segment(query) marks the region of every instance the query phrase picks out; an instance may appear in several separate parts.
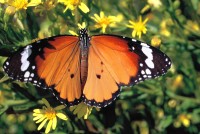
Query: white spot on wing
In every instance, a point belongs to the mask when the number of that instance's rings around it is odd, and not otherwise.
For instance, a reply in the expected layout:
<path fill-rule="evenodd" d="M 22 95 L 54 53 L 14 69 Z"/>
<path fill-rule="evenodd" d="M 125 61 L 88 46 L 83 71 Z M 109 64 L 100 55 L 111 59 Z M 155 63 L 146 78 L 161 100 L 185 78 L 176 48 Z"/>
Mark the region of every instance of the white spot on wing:
<path fill-rule="evenodd" d="M 142 69 L 141 74 L 145 74 L 144 69 L 143 71 Z"/>
<path fill-rule="evenodd" d="M 151 74 L 151 72 L 147 67 L 146 72 L 146 74 Z"/>
<path fill-rule="evenodd" d="M 24 75 L 24 77 L 28 78 L 30 76 L 30 72 L 28 71 L 26 71 Z"/>
<path fill-rule="evenodd" d="M 34 73 L 30 73 L 32 74 L 29 76 L 34 77 Z"/>
<path fill-rule="evenodd" d="M 30 63 L 31 62 L 28 61 L 24 62 L 21 66 L 21 71 L 26 71 L 28 68 L 30 64 Z"/>
<path fill-rule="evenodd" d="M 132 39 L 133 42 L 136 42 L 138 40 Z"/>
<path fill-rule="evenodd" d="M 25 50 L 21 52 L 21 57 L 22 55 L 21 59 L 21 63 L 22 63 L 21 67 L 21 71 L 23 71 L 27 70 L 30 64 L 31 63 L 27 60 L 29 56 L 30 56 L 32 52 L 31 47 L 33 46 L 29 45 L 23 49 Z"/>
<path fill-rule="evenodd" d="M 149 47 L 144 47 L 143 45 L 142 50 L 142 52 L 147 56 L 147 60 L 146 58 L 145 62 L 149 68 L 154 68 L 154 64 L 152 60 L 153 60 L 152 48 L 151 50 Z"/>
<path fill-rule="evenodd" d="M 148 59 L 146 59 L 145 62 L 149 68 L 154 68 L 154 64 L 152 60 Z"/>
<path fill-rule="evenodd" d="M 142 47 L 142 51 L 147 57 L 148 58 L 152 60 L 153 60 L 152 49 L 146 47 Z"/>
<path fill-rule="evenodd" d="M 141 45 L 145 47 L 149 47 L 147 44 L 142 42 Z"/>

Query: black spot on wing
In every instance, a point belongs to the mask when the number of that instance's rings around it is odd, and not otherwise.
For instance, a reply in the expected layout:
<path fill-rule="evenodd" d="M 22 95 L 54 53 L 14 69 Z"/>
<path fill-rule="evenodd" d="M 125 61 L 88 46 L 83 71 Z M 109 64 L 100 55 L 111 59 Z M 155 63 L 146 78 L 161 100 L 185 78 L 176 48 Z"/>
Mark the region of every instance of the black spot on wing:
<path fill-rule="evenodd" d="M 101 79 L 101 75 L 97 74 L 96 73 L 96 77 L 99 79 Z"/>
<path fill-rule="evenodd" d="M 73 78 L 74 78 L 74 74 L 71 74 L 70 77 Z"/>

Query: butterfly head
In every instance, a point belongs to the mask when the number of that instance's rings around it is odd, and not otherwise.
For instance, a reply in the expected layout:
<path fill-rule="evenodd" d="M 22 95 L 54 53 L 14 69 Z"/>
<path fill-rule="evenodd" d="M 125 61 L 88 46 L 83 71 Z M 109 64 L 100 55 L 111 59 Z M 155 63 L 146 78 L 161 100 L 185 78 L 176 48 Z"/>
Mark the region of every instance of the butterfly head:
<path fill-rule="evenodd" d="M 81 46 L 85 48 L 88 47 L 90 39 L 89 35 L 88 34 L 87 29 L 84 28 L 80 30 L 79 33 L 79 38 Z"/>

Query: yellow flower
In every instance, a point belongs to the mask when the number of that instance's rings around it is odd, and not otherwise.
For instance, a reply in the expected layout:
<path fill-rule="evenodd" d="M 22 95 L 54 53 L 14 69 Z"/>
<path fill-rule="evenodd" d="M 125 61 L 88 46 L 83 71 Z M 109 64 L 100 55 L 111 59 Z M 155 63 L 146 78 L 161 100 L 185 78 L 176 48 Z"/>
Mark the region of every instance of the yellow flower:
<path fill-rule="evenodd" d="M 77 105 L 72 107 L 70 107 L 70 111 L 74 112 L 72 113 L 76 115 L 77 115 L 78 118 L 84 117 L 84 119 L 87 119 L 88 117 L 91 113 L 93 107 L 89 106 L 82 102 Z"/>
<path fill-rule="evenodd" d="M 169 32 L 168 28 L 173 25 L 173 21 L 170 19 L 166 19 L 168 20 L 163 20 L 160 24 L 161 29 L 160 33 L 165 36 L 168 37 L 171 35 L 170 30 Z"/>
<path fill-rule="evenodd" d="M 43 109 L 34 109 L 33 112 L 33 116 L 34 116 L 33 120 L 37 122 L 35 123 L 40 123 L 39 128 L 38 126 L 38 130 L 41 130 L 42 128 L 46 123 L 48 121 L 47 127 L 46 128 L 45 133 L 49 133 L 51 129 L 55 130 L 57 123 L 57 117 L 58 117 L 63 120 L 68 120 L 68 117 L 62 113 L 57 112 L 57 110 L 60 110 L 65 108 L 65 106 L 63 105 L 58 106 L 54 108 L 52 108 L 46 99 L 42 99 L 43 102 L 46 106 L 43 107 Z"/>
<path fill-rule="evenodd" d="M 190 123 L 191 115 L 189 114 L 181 114 L 178 116 L 178 120 L 184 125 L 182 126 L 189 127 Z"/>
<path fill-rule="evenodd" d="M 83 24 L 78 23 L 77 26 L 78 24 L 79 29 L 83 29 L 86 28 L 86 23 L 84 22 L 81 23 Z M 69 30 L 69 32 L 71 35 L 78 36 L 78 35 L 75 31 L 71 30 Z"/>
<path fill-rule="evenodd" d="M 80 1 L 82 0 L 58 0 L 58 2 L 63 3 L 66 7 L 64 11 L 64 12 L 68 9 L 72 10 L 72 11 L 78 7 L 80 8 L 78 9 L 81 9 L 84 13 L 88 13 L 90 11 L 88 7 L 82 2 Z"/>
<path fill-rule="evenodd" d="M 96 22 L 95 27 L 98 28 L 102 28 L 102 32 L 105 33 L 106 28 L 110 25 L 110 26 L 114 24 L 119 21 L 119 18 L 114 16 L 105 16 L 104 12 L 101 11 L 100 14 L 100 16 L 96 14 L 94 14 L 94 17 L 90 17 Z"/>
<path fill-rule="evenodd" d="M 72 30 L 69 30 L 69 32 L 71 35 L 78 36 L 78 34 Z"/>
<path fill-rule="evenodd" d="M 179 74 L 177 75 L 176 76 L 172 85 L 173 88 L 180 88 L 183 84 L 183 75 Z"/>
<path fill-rule="evenodd" d="M 86 23 L 84 22 L 82 22 L 82 24 L 78 23 L 78 25 L 79 29 L 83 29 L 86 28 Z"/>
<path fill-rule="evenodd" d="M 188 19 L 186 27 L 191 30 L 198 31 L 200 30 L 200 28 L 197 22 L 189 20 Z"/>
<path fill-rule="evenodd" d="M 19 10 L 23 9 L 27 9 L 27 7 L 34 6 L 36 6 L 42 3 L 41 0 L 31 0 L 29 3 L 28 0 L 6 0 L 8 1 L 4 1 L 4 4 L 10 5 L 6 8 L 6 13 L 11 14 L 12 14 Z"/>
<path fill-rule="evenodd" d="M 35 10 L 36 12 L 40 12 L 41 15 L 44 11 L 49 10 L 50 10 L 56 7 L 57 3 L 57 0 L 45 0 L 43 4 L 38 6 L 37 7 Z"/>
<path fill-rule="evenodd" d="M 161 41 L 161 39 L 159 37 L 155 36 L 151 39 L 151 45 L 157 48 L 160 47 Z"/>
<path fill-rule="evenodd" d="M 162 4 L 160 0 L 148 0 L 148 2 L 147 0 L 148 4 L 156 8 L 159 8 Z"/>
<path fill-rule="evenodd" d="M 142 18 L 140 15 L 139 20 L 140 21 L 136 22 L 129 20 L 129 23 L 132 25 L 127 25 L 127 27 L 132 28 L 133 28 L 132 36 L 134 37 L 138 36 L 140 39 L 143 32 L 143 34 L 146 34 L 147 31 L 146 24 L 148 20 L 148 18 L 147 18 L 143 21 L 142 22 Z"/>

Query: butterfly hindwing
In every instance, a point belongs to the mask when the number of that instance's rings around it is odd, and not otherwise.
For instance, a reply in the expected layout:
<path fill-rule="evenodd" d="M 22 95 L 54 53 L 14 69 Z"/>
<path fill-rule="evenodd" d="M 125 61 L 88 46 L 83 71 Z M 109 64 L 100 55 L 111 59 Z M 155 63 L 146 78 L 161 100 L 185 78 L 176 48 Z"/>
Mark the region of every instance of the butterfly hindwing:
<path fill-rule="evenodd" d="M 136 40 L 130 38 L 118 36 L 110 35 L 98 35 L 96 36 L 92 36 L 90 41 L 91 45 L 90 48 L 89 57 L 93 57 L 88 59 L 89 65 L 89 69 L 87 82 L 83 92 L 84 100 L 87 104 L 99 107 L 107 106 L 109 104 L 119 95 L 120 90 L 120 86 L 129 86 L 134 85 L 146 79 L 154 78 L 162 75 L 171 67 L 171 62 L 169 58 L 163 53 L 159 50 L 151 46 Z M 100 86 L 97 91 L 95 87 Z M 116 86 L 109 86 L 114 85 Z M 95 57 L 95 59 L 92 58 Z"/>
<path fill-rule="evenodd" d="M 5 71 L 11 78 L 19 80 L 25 82 L 30 82 L 42 88 L 48 89 L 52 90 L 54 95 L 62 102 L 68 105 L 73 105 L 78 103 L 81 95 L 80 78 L 80 67 L 79 62 L 80 58 L 79 53 L 80 53 L 80 49 L 78 45 L 78 37 L 72 36 L 56 36 L 45 39 L 40 40 L 27 46 L 20 49 L 11 57 L 6 60 L 3 67 Z"/>
<path fill-rule="evenodd" d="M 114 78 L 111 76 L 109 71 L 104 63 L 104 59 L 103 61 L 96 52 L 92 45 L 89 50 L 88 65 L 88 74 L 86 83 L 83 90 L 83 101 L 89 105 L 100 107 L 106 106 L 111 103 L 113 99 L 115 99 L 119 92 L 118 90 L 119 88 L 118 84 L 116 83 Z M 106 89 L 105 87 L 106 85 Z"/>

